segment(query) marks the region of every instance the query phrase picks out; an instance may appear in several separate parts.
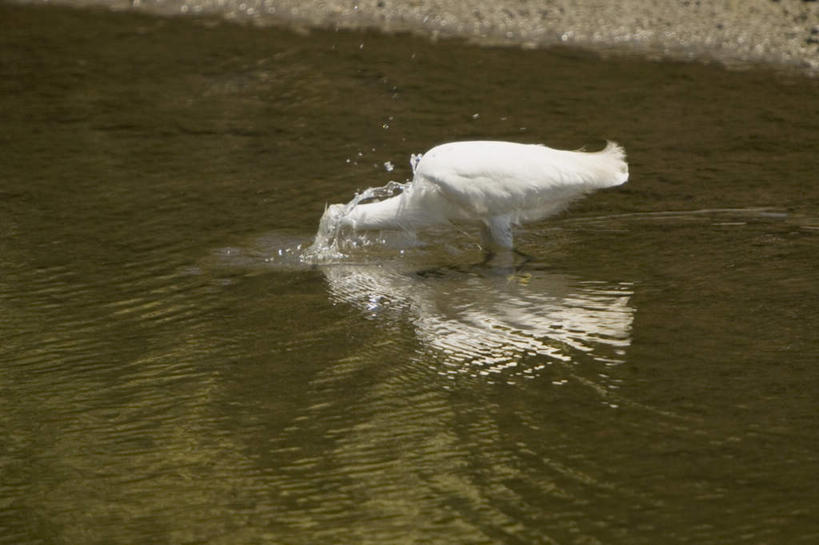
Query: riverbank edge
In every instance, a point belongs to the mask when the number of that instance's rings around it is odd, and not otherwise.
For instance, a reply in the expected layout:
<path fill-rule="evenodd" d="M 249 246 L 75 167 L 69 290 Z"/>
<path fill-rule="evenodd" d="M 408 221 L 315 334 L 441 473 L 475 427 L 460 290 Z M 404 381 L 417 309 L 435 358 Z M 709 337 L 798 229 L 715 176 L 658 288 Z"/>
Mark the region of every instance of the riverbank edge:
<path fill-rule="evenodd" d="M 29 2 L 22 3 L 104 7 L 118 11 L 129 10 L 165 15 L 215 16 L 232 21 L 304 29 L 376 30 L 386 33 L 410 33 L 430 39 L 460 38 L 479 45 L 542 48 L 564 45 L 604 54 L 621 54 L 641 56 L 656 60 L 715 62 L 733 68 L 772 68 L 796 72 L 813 77 L 819 76 L 819 2 L 800 0 L 755 0 L 708 2 L 693 0 L 624 0 L 615 3 L 592 0 L 154 0 L 36 0 Z"/>

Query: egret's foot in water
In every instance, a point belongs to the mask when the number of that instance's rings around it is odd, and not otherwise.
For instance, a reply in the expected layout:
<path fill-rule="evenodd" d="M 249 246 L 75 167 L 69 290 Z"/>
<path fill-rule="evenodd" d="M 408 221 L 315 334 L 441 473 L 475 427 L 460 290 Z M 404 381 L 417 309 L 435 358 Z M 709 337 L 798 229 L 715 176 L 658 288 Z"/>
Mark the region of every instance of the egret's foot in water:
<path fill-rule="evenodd" d="M 519 269 L 534 259 L 533 256 L 530 255 L 526 253 L 516 249 L 512 250 L 523 260 L 517 265 Z"/>
<path fill-rule="evenodd" d="M 533 260 L 532 256 L 516 249 L 502 249 L 504 250 L 488 251 L 480 265 L 485 267 L 500 268 L 510 268 L 518 271 L 524 267 L 527 263 Z"/>

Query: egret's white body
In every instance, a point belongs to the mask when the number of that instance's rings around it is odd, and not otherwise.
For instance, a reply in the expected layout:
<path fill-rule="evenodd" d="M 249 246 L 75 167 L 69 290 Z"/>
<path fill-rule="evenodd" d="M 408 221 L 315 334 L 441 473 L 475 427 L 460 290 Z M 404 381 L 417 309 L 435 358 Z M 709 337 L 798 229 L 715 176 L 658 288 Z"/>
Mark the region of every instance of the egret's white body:
<path fill-rule="evenodd" d="M 594 190 L 624 184 L 629 177 L 624 149 L 610 141 L 602 151 L 594 152 L 556 150 L 545 146 L 496 141 L 467 141 L 443 144 L 429 150 L 416 165 L 412 181 L 401 194 L 378 202 L 356 205 L 340 220 L 342 225 L 358 230 L 416 229 L 449 222 L 480 225 L 488 250 L 513 249 L 513 226 L 538 221 L 561 211 L 572 201 Z"/>

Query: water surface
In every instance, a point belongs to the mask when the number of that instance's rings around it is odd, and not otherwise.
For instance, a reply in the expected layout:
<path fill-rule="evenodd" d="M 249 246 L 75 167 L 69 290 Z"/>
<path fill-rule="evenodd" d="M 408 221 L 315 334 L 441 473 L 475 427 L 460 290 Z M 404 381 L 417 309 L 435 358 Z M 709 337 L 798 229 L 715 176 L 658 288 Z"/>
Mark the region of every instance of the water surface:
<path fill-rule="evenodd" d="M 363 33 L 293 32 L 200 20 L 0 5 L 0 435 L 0 543 L 698 543 L 810 543 L 819 539 L 816 517 L 819 432 L 816 415 L 819 308 L 816 296 L 819 225 L 817 82 L 769 72 L 731 72 L 708 66 L 608 59 L 570 50 L 520 51 Z M 629 153 L 631 179 L 626 186 L 593 195 L 558 218 L 528 227 L 516 238 L 532 260 L 521 268 L 483 266 L 476 233 L 447 230 L 421 234 L 422 246 L 375 245 L 333 265 L 306 266 L 297 258 L 313 236 L 326 202 L 347 202 L 357 190 L 410 177 L 409 156 L 444 141 L 477 138 L 509 139 L 568 148 L 601 146 L 605 137 L 619 141 Z"/>

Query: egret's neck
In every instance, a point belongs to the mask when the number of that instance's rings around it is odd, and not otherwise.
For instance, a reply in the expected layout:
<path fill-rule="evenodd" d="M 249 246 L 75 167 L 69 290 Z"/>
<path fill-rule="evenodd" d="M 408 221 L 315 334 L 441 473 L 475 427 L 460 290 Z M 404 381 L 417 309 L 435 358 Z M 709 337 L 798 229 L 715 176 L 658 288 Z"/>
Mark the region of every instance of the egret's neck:
<path fill-rule="evenodd" d="M 380 201 L 355 206 L 344 219 L 345 223 L 358 230 L 405 229 L 413 230 L 424 227 L 441 223 L 447 220 L 441 209 L 441 202 L 437 195 L 431 195 L 438 190 L 433 187 L 416 185 L 409 188 L 399 195 Z"/>

